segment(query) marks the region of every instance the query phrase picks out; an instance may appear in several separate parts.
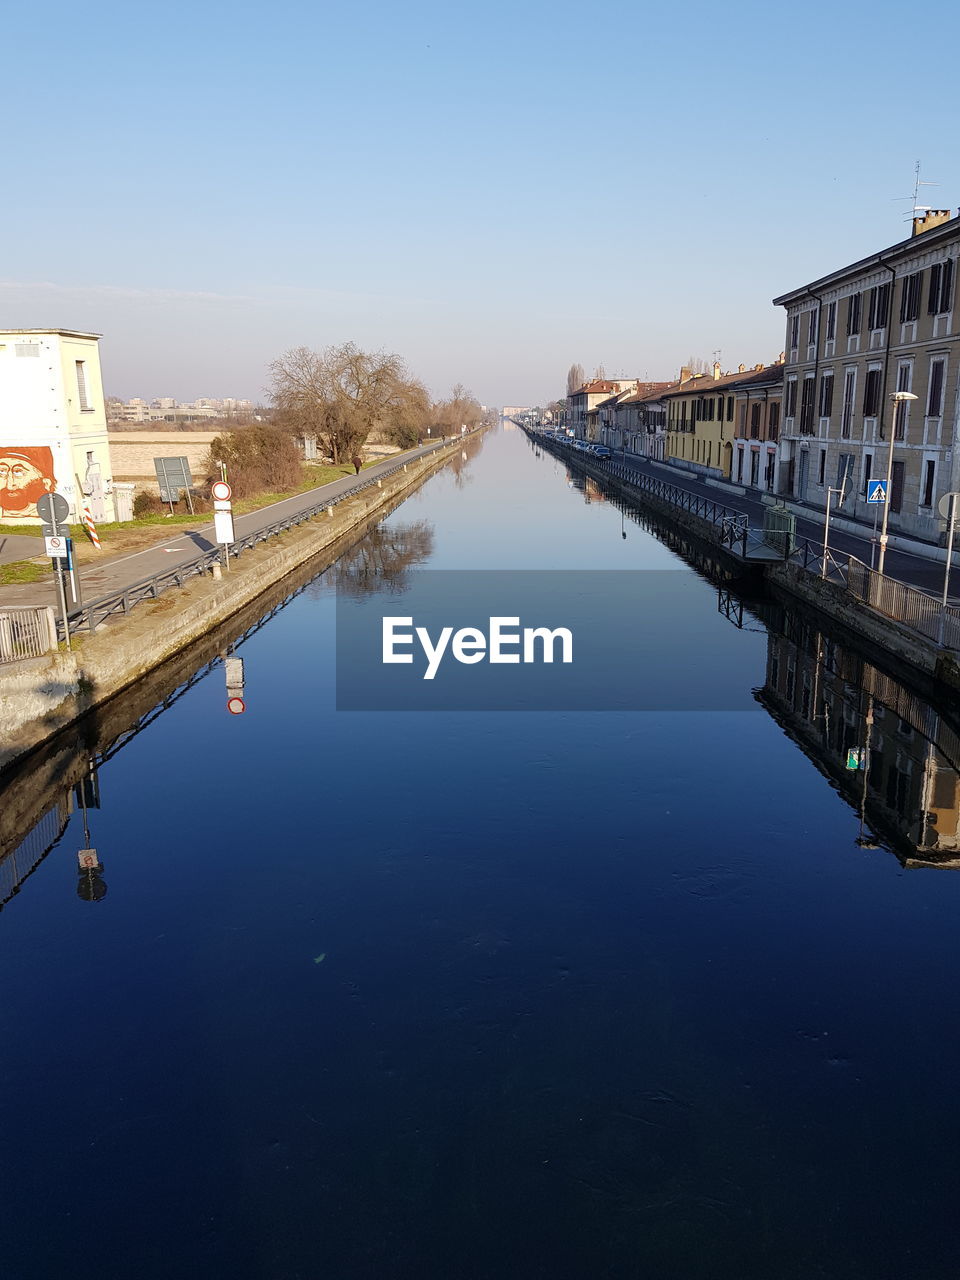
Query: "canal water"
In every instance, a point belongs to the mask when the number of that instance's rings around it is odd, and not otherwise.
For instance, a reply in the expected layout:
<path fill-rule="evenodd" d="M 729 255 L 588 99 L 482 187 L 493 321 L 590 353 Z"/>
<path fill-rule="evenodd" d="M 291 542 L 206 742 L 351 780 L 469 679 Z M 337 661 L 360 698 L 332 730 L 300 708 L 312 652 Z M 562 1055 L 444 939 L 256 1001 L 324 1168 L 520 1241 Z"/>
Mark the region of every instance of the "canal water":
<path fill-rule="evenodd" d="M 118 706 L 6 789 L 7 833 L 0 926 L 2 1074 L 3 1280 L 110 1277 L 294 1280 L 640 1277 L 709 1280 L 936 1278 L 956 1275 L 960 1025 L 956 975 L 960 890 L 955 732 L 950 716 L 801 617 L 731 599 L 601 490 L 510 429 L 475 442 L 354 549 L 231 648 L 243 661 L 243 714 L 228 714 L 225 663 L 208 660 L 152 717 L 133 694 Z M 723 652 L 723 675 L 745 710 L 337 712 L 334 687 L 335 584 L 348 599 L 385 585 L 400 599 L 412 569 L 674 570 L 696 607 L 697 627 L 678 626 L 670 679 Z M 651 664 L 640 642 L 608 679 L 615 688 Z M 96 849 L 91 869 L 79 869 L 78 850 Z"/>

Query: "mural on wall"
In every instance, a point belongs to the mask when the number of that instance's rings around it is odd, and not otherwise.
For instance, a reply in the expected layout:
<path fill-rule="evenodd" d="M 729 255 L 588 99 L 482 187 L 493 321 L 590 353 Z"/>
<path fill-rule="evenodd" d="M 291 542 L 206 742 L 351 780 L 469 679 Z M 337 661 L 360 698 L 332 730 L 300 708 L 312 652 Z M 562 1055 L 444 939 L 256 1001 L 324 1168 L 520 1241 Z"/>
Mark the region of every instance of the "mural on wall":
<path fill-rule="evenodd" d="M 46 446 L 0 446 L 0 519 L 9 521 L 38 520 L 36 503 L 41 494 L 54 492 L 56 488 L 52 450 Z"/>

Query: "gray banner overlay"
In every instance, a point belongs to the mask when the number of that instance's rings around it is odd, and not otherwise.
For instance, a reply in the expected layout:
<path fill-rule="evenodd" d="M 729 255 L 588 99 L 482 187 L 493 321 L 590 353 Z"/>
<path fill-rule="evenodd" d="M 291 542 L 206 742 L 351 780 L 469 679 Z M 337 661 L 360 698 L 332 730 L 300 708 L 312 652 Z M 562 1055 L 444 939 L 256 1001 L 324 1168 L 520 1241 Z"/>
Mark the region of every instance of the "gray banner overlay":
<path fill-rule="evenodd" d="M 744 637 L 717 613 L 717 596 L 708 588 L 691 592 L 689 571 L 473 571 L 411 570 L 389 584 L 376 579 L 361 593 L 348 581 L 337 594 L 337 710 L 757 710 L 749 685 L 742 680 Z"/>

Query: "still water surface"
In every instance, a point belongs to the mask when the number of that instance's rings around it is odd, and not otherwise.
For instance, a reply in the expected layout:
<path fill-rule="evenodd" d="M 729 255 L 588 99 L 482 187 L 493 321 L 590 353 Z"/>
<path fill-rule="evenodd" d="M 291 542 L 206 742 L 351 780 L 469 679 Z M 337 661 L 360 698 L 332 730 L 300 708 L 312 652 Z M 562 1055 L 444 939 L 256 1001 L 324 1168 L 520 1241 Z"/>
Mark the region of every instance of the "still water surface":
<path fill-rule="evenodd" d="M 717 608 L 696 635 L 677 633 L 675 664 L 723 644 L 731 687 L 758 695 L 740 712 L 338 713 L 334 710 L 334 570 L 328 571 L 242 644 L 247 713 L 227 716 L 223 667 L 216 666 L 98 769 L 99 805 L 83 816 L 69 787 L 22 846 L 1 918 L 3 1280 L 138 1278 L 677 1277 L 694 1280 L 956 1276 L 960 876 L 950 868 L 957 829 L 954 735 L 938 713 L 794 618 L 769 635 L 755 616 Z M 358 594 L 385 574 L 400 589 L 405 568 L 684 569 L 684 562 L 638 522 L 513 431 L 499 432 L 401 506 L 342 568 Z M 77 850 L 91 844 L 104 864 L 97 885 L 77 873 Z M 717 589 L 688 569 L 688 592 L 717 596 Z M 865 767 L 847 771 L 846 752 L 866 745 Z"/>

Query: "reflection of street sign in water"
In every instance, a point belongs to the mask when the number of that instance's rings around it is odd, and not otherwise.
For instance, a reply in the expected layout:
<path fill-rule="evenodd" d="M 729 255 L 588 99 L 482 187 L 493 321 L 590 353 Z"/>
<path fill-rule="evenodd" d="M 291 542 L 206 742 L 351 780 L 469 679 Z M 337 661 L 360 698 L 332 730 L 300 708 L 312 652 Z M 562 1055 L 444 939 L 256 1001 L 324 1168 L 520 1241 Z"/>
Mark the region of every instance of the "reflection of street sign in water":
<path fill-rule="evenodd" d="M 887 484 L 885 480 L 875 480 L 869 482 L 867 488 L 867 496 L 866 501 L 869 503 L 882 503 L 886 502 L 886 496 Z"/>
<path fill-rule="evenodd" d="M 847 753 L 847 757 L 846 766 L 848 770 L 857 770 L 863 767 L 864 763 L 864 754 L 861 748 L 857 747 L 855 748 L 850 748 Z"/>
<path fill-rule="evenodd" d="M 189 460 L 186 456 L 153 458 L 162 502 L 175 503 L 179 501 L 181 491 L 192 489 L 192 479 L 190 471 Z"/>

